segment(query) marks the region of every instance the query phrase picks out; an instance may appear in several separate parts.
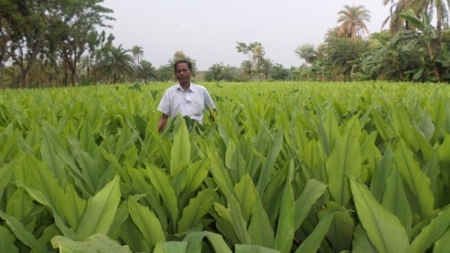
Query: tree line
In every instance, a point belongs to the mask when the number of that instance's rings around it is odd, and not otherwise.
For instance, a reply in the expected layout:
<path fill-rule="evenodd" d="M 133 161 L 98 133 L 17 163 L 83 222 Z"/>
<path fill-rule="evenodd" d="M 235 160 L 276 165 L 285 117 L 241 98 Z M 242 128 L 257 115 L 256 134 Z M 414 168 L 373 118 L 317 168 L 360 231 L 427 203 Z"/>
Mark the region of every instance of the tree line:
<path fill-rule="evenodd" d="M 323 43 L 318 45 L 306 44 L 300 46 L 293 52 L 304 62 L 299 66 L 292 66 L 288 68 L 265 57 L 265 49 L 261 42 L 237 42 L 236 51 L 249 57 L 238 67 L 217 63 L 211 66 L 205 71 L 194 70 L 196 79 L 211 81 L 259 81 L 282 80 L 337 81 L 369 80 L 420 81 L 447 82 L 450 77 L 450 37 L 448 33 L 448 4 L 441 0 L 432 1 L 403 0 L 399 1 L 382 1 L 386 5 L 391 4 L 391 14 L 386 20 L 384 24 L 388 29 L 375 33 L 369 33 L 366 22 L 370 22 L 370 12 L 361 5 L 346 6 L 338 13 L 337 26 L 328 30 L 325 35 Z M 1 0 L 0 5 L 0 51 L 1 81 L 2 87 L 23 87 L 86 85 L 104 83 L 164 81 L 173 80 L 173 63 L 180 59 L 190 59 L 195 64 L 195 60 L 180 51 L 175 52 L 173 58 L 169 59 L 168 63 L 157 68 L 150 62 L 143 59 L 144 53 L 143 48 L 137 45 L 125 50 L 122 45 L 114 46 L 114 35 L 99 30 L 112 27 L 107 23 L 114 21 L 113 10 L 101 6 L 104 0 Z"/>

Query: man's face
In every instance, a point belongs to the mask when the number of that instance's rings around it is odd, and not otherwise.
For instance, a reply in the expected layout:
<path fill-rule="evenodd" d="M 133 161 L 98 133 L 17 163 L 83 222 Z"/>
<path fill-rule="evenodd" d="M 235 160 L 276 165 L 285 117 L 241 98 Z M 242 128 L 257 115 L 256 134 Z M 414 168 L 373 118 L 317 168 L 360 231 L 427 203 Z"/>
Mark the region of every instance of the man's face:
<path fill-rule="evenodd" d="M 185 84 L 190 82 L 191 72 L 188 67 L 187 63 L 178 63 L 176 67 L 176 77 L 179 83 L 181 84 Z"/>

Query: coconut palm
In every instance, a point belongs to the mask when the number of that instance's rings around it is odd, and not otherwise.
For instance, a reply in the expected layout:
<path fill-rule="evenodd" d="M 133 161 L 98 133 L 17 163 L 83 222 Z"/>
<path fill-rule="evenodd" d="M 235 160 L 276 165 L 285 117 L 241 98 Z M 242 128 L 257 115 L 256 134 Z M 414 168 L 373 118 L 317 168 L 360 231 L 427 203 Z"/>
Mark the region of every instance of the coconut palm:
<path fill-rule="evenodd" d="M 133 57 L 137 65 L 139 65 L 144 53 L 143 50 L 143 48 L 139 46 L 135 45 L 134 45 L 131 50 Z"/>
<path fill-rule="evenodd" d="M 246 60 L 242 62 L 241 66 L 242 72 L 247 79 L 248 77 L 249 81 L 252 77 L 254 72 L 253 71 L 253 65 L 251 61 L 250 60 Z"/>
<path fill-rule="evenodd" d="M 352 38 L 355 38 L 365 33 L 370 36 L 370 33 L 367 27 L 366 22 L 370 22 L 370 11 L 366 9 L 363 5 L 356 6 L 352 5 L 353 6 L 345 5 L 343 10 L 342 10 L 337 13 L 340 15 L 338 19 L 338 23 L 341 23 L 339 27 L 339 35 Z"/>
<path fill-rule="evenodd" d="M 147 83 L 147 80 L 152 78 L 157 79 L 156 70 L 150 62 L 144 60 L 142 61 L 141 61 L 139 66 L 137 68 L 137 77 L 140 78 L 144 79 L 144 83 Z"/>
<path fill-rule="evenodd" d="M 127 77 L 133 75 L 135 71 L 135 66 L 133 58 L 130 54 L 131 50 L 125 50 L 120 44 L 118 48 L 111 46 L 106 49 L 102 58 L 96 67 L 96 72 L 102 76 L 108 79 L 112 76 L 114 85 L 119 79 L 123 77 Z"/>

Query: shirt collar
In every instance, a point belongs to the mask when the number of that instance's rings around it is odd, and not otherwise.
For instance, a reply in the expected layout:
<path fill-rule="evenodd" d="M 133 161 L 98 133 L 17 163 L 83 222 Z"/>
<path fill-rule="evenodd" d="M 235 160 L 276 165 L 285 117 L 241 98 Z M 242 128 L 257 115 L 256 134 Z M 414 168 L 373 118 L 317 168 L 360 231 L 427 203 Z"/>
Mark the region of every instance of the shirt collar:
<path fill-rule="evenodd" d="M 195 86 L 195 84 L 191 82 L 190 81 L 190 85 L 188 90 L 186 91 L 193 92 L 194 92 Z M 182 90 L 183 92 L 183 90 L 180 84 L 178 82 L 177 89 L 178 90 Z"/>

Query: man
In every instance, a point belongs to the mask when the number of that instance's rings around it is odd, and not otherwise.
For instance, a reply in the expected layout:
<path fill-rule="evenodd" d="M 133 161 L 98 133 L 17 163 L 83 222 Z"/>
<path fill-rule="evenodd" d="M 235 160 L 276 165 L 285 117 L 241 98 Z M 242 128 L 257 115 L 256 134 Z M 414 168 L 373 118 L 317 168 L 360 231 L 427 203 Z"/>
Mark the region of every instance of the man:
<path fill-rule="evenodd" d="M 184 60 L 180 60 L 175 63 L 174 67 L 176 79 L 177 79 L 179 83 L 167 89 L 162 98 L 157 109 L 163 114 L 158 124 L 158 130 L 161 131 L 165 126 L 169 117 L 174 117 L 179 114 L 182 116 L 187 116 L 196 121 L 201 123 L 203 116 L 203 111 L 205 108 L 209 110 L 217 110 L 208 92 L 205 87 L 190 82 L 192 70 L 192 66 L 191 62 Z"/>

